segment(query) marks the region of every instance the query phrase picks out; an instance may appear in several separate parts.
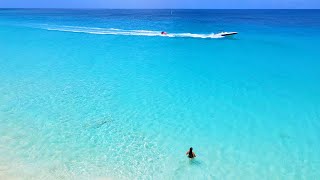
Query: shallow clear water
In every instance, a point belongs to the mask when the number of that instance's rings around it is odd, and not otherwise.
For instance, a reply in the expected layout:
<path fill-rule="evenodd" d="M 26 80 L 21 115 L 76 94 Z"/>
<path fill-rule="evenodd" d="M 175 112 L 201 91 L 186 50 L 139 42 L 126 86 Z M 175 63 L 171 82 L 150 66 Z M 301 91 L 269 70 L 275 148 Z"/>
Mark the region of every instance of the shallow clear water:
<path fill-rule="evenodd" d="M 0 179 L 24 178 L 29 179 L 217 179 L 316 179 L 320 177 L 320 84 L 320 53 L 319 48 L 320 10 L 87 10 L 41 10 L 1 9 L 0 17 Z M 215 34 L 224 31 L 236 31 L 240 33 L 232 38 L 221 38 Z M 185 153 L 191 145 L 198 157 L 191 161 L 185 157 Z M 168 31 L 171 37 L 157 35 L 162 31 Z"/>

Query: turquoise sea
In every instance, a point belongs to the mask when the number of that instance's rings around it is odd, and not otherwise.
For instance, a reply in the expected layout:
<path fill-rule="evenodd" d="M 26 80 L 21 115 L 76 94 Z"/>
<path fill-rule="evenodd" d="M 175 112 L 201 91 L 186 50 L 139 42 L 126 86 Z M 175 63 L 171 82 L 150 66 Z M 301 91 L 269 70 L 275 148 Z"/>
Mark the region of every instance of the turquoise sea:
<path fill-rule="evenodd" d="M 320 10 L 97 10 L 39 9 L 0 9 L 0 179 L 176 179 L 277 180 L 317 180 L 320 176 Z M 184 154 L 192 146 L 197 157 L 190 161 Z M 235 31 L 240 33 L 232 37 L 222 37 L 217 33 Z M 168 36 L 159 35 L 161 31 L 169 32 Z"/>

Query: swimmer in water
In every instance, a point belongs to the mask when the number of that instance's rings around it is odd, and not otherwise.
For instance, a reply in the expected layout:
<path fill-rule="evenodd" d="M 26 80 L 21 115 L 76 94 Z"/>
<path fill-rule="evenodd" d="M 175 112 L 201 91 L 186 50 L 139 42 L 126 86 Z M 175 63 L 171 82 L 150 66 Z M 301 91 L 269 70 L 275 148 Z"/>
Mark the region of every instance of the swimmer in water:
<path fill-rule="evenodd" d="M 167 35 L 167 32 L 162 31 L 161 34 L 162 35 Z"/>
<path fill-rule="evenodd" d="M 188 158 L 192 159 L 197 156 L 195 154 L 192 150 L 193 150 L 193 149 L 191 146 L 188 152 L 187 150 L 186 156 L 187 154 Z"/>

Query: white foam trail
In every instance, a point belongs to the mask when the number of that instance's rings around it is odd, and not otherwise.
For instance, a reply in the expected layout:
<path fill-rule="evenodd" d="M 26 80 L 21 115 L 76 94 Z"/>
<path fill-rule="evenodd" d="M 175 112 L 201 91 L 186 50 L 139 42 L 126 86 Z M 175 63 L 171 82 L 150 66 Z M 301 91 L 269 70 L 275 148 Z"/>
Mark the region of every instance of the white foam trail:
<path fill-rule="evenodd" d="M 215 33 L 209 34 L 204 34 L 184 33 L 168 33 L 167 35 L 163 35 L 162 36 L 161 31 L 141 30 L 127 30 L 112 28 L 103 28 L 89 27 L 69 26 L 41 26 L 37 27 L 39 28 L 52 31 L 61 31 L 65 32 L 84 33 L 92 34 L 109 35 L 116 35 L 137 36 L 157 36 L 168 37 L 175 38 L 173 37 L 188 38 L 222 38 L 225 37 L 220 34 L 222 33 L 214 34 Z"/>

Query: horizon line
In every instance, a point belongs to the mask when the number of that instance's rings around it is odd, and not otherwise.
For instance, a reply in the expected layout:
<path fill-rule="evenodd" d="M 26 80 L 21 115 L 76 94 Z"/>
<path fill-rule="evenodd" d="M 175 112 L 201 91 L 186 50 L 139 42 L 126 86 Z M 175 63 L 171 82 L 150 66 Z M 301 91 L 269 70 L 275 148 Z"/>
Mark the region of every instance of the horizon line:
<path fill-rule="evenodd" d="M 211 9 L 203 8 L 78 8 L 76 7 L 72 8 L 66 7 L 68 8 L 43 7 L 0 7 L 0 10 L 7 9 L 52 9 L 77 10 L 320 10 L 320 8 L 277 8 L 209 8 Z"/>

